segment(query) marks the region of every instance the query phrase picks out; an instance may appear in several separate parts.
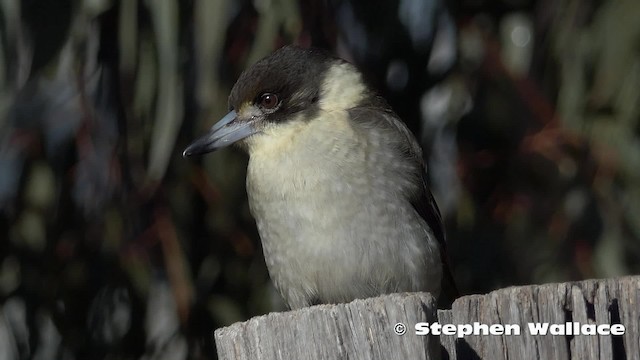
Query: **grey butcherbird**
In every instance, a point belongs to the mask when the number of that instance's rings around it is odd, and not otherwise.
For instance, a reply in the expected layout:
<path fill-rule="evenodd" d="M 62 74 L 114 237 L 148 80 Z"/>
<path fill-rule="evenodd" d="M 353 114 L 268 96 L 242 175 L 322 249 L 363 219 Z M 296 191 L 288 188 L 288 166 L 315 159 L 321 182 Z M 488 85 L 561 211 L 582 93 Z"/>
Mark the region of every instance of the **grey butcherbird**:
<path fill-rule="evenodd" d="M 236 143 L 248 152 L 249 160 L 246 184 L 251 212 L 256 219 L 270 276 L 291 309 L 321 303 L 333 303 L 397 292 L 427 291 L 438 297 L 443 277 L 450 276 L 443 257 L 444 235 L 439 211 L 426 184 L 422 152 L 414 137 L 387 104 L 365 85 L 361 75 L 354 66 L 321 50 L 287 46 L 254 64 L 240 76 L 229 97 L 230 112 L 204 136 L 184 150 L 184 156 L 206 153 Z"/>

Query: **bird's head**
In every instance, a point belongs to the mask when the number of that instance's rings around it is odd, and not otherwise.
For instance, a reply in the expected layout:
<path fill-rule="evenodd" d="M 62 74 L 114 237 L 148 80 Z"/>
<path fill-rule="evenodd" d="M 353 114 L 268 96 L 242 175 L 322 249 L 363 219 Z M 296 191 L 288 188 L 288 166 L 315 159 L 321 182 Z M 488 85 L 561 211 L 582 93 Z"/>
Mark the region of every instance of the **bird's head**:
<path fill-rule="evenodd" d="M 294 46 L 286 46 L 254 64 L 240 75 L 229 96 L 229 113 L 213 126 L 208 133 L 191 144 L 182 155 L 187 156 L 208 153 L 235 143 L 250 151 L 253 142 L 267 139 L 274 139 L 295 131 L 296 126 L 321 119 L 324 112 L 343 111 L 355 106 L 372 95 L 363 82 L 361 75 L 354 66 L 320 49 L 306 49 Z"/>

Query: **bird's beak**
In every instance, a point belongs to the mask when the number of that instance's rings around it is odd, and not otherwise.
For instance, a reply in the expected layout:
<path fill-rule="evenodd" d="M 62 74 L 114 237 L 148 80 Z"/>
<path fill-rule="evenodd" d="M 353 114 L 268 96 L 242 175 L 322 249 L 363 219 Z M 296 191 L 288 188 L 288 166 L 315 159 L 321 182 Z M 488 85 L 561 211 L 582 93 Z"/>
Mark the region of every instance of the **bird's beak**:
<path fill-rule="evenodd" d="M 207 153 L 228 146 L 257 132 L 252 121 L 247 121 L 239 118 L 236 112 L 232 110 L 213 126 L 208 133 L 195 141 L 184 150 L 183 155 L 185 157 L 193 155 L 197 155 Z"/>

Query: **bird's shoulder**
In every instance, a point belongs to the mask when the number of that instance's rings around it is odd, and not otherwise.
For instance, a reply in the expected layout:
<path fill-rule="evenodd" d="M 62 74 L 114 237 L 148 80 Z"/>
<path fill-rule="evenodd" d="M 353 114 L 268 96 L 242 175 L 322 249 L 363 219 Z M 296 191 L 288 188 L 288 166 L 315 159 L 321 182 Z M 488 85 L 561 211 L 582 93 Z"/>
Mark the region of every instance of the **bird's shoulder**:
<path fill-rule="evenodd" d="M 376 97 L 348 110 L 350 120 L 355 128 L 367 132 L 372 129 L 376 129 L 387 132 L 387 139 L 400 150 L 403 151 L 403 155 L 421 166 L 424 166 L 422 155 L 422 150 L 415 137 L 405 124 L 386 103 L 384 99 Z"/>
<path fill-rule="evenodd" d="M 445 235 L 443 227 L 441 214 L 428 185 L 426 166 L 424 162 L 422 149 L 414 135 L 405 124 L 386 103 L 383 98 L 375 98 L 359 106 L 349 109 L 350 120 L 355 128 L 365 133 L 375 129 L 381 129 L 385 132 L 389 146 L 384 150 L 400 152 L 396 158 L 402 158 L 412 162 L 418 167 L 420 173 L 421 181 L 416 192 L 409 195 L 409 201 L 421 217 L 427 222 L 438 242 L 444 247 L 445 243 Z"/>

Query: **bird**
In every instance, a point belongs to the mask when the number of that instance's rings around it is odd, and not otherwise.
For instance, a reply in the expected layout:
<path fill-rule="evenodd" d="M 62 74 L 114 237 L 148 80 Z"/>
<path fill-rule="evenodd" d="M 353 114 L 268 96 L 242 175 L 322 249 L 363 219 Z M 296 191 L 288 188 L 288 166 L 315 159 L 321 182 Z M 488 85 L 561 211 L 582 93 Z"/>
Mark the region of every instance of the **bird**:
<path fill-rule="evenodd" d="M 421 148 L 413 135 L 386 102 L 368 85 L 356 66 L 326 50 L 288 45 L 277 50 L 246 69 L 239 77 L 229 95 L 229 112 L 204 135 L 196 140 L 183 151 L 184 157 L 208 153 L 234 144 L 249 154 L 246 183 L 250 211 L 256 222 L 270 279 L 291 310 L 321 304 L 347 303 L 354 300 L 401 292 L 429 292 L 437 299 L 444 279 L 453 284 L 445 251 L 445 236 L 440 212 L 427 184 L 427 176 Z"/>

